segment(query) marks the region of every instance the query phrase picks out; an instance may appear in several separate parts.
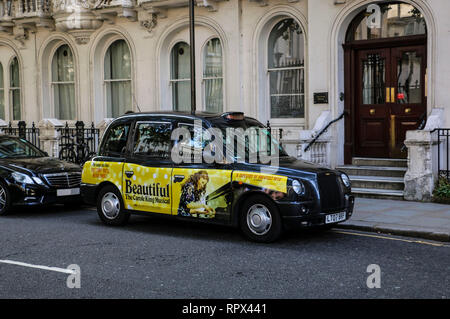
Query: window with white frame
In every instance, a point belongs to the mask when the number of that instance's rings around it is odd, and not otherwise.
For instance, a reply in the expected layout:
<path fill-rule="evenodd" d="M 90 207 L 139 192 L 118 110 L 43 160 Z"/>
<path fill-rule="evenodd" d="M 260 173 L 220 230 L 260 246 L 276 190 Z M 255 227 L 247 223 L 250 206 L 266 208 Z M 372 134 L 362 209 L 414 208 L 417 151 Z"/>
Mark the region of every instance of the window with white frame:
<path fill-rule="evenodd" d="M 20 94 L 21 96 L 20 89 L 20 76 L 19 63 L 17 57 L 14 57 L 10 65 L 10 86 L 9 90 L 10 98 L 10 108 L 12 115 L 12 120 L 21 120 L 21 103 Z"/>
<path fill-rule="evenodd" d="M 204 109 L 208 112 L 220 113 L 223 109 L 223 72 L 222 49 L 220 39 L 214 38 L 207 42 L 204 48 L 203 61 L 203 79 L 204 101 Z"/>
<path fill-rule="evenodd" d="M 125 40 L 120 39 L 113 42 L 109 47 L 106 53 L 104 61 L 104 80 L 106 91 L 106 95 L 107 117 L 117 117 L 127 112 L 132 110 L 132 91 L 131 68 L 131 56 L 129 48 Z"/>
<path fill-rule="evenodd" d="M 304 36 L 301 27 L 294 19 L 288 18 L 277 23 L 273 28 L 270 33 L 268 41 L 268 66 L 270 101 L 270 118 L 304 118 L 305 108 L 305 101 L 304 80 L 305 76 L 304 59 Z"/>
<path fill-rule="evenodd" d="M 172 89 L 172 109 L 178 111 L 190 111 L 191 107 L 190 86 L 190 48 L 188 44 L 184 42 L 179 42 L 172 48 L 171 55 L 171 73 L 170 82 Z"/>
<path fill-rule="evenodd" d="M 4 87 L 4 82 L 3 71 L 3 67 L 1 63 L 0 64 L 0 119 L 5 119 L 5 104 Z"/>
<path fill-rule="evenodd" d="M 53 94 L 54 116 L 59 119 L 64 120 L 74 120 L 76 117 L 75 94 L 75 72 L 72 52 L 68 45 L 64 44 L 57 49 L 53 57 L 51 69 L 52 74 L 51 79 L 52 77 L 51 83 L 53 90 Z"/>

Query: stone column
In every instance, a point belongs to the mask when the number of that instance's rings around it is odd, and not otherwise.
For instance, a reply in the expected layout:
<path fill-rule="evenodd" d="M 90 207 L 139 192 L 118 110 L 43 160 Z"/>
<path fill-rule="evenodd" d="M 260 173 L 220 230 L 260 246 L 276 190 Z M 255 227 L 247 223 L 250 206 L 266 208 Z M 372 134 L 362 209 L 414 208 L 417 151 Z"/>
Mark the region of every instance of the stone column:
<path fill-rule="evenodd" d="M 444 110 L 441 108 L 433 108 L 431 113 L 428 117 L 424 130 L 407 131 L 406 136 L 405 144 L 408 149 L 408 168 L 404 178 L 405 187 L 404 192 L 404 197 L 406 200 L 427 201 L 431 201 L 434 187 L 438 177 L 437 165 L 438 161 L 436 150 L 439 145 L 437 145 L 437 137 L 436 133 L 430 133 L 437 128 L 442 127 L 442 120 L 444 117 Z"/>
<path fill-rule="evenodd" d="M 433 189 L 437 178 L 438 177 L 434 174 L 432 150 L 433 152 L 433 146 L 438 142 L 433 140 L 433 134 L 429 131 L 423 131 L 417 130 L 415 131 L 407 131 L 405 143 L 408 149 L 408 169 L 404 177 L 405 188 L 404 191 L 404 197 L 406 200 L 427 201 L 431 201 Z"/>
<path fill-rule="evenodd" d="M 63 123 L 57 119 L 43 119 L 38 124 L 40 136 L 40 141 L 41 149 L 48 153 L 52 157 L 58 157 L 59 144 L 60 140 L 59 139 L 59 134 L 58 129 L 64 127 Z"/>

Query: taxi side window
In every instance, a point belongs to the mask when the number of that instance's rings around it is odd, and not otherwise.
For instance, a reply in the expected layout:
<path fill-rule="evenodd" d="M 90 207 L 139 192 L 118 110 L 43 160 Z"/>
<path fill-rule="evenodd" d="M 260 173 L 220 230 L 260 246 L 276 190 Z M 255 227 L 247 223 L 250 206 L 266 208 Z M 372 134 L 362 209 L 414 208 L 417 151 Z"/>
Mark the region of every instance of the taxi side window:
<path fill-rule="evenodd" d="M 188 130 L 190 134 L 190 140 L 182 140 L 177 143 L 181 143 L 181 150 L 186 149 L 191 151 L 192 156 L 198 155 L 203 157 L 203 151 L 206 146 L 211 142 L 211 136 L 209 132 L 205 128 L 201 127 L 194 126 L 193 124 L 187 123 L 178 123 L 178 128 L 184 128 Z"/>
<path fill-rule="evenodd" d="M 124 124 L 119 124 L 115 126 L 110 129 L 107 136 L 102 150 L 100 155 L 112 156 L 117 155 L 122 155 L 126 150 L 127 140 L 130 127 L 129 122 Z"/>
<path fill-rule="evenodd" d="M 140 156 L 144 156 L 148 158 L 161 159 L 169 159 L 171 154 L 171 123 L 157 122 L 137 122 L 134 139 L 133 154 Z"/>

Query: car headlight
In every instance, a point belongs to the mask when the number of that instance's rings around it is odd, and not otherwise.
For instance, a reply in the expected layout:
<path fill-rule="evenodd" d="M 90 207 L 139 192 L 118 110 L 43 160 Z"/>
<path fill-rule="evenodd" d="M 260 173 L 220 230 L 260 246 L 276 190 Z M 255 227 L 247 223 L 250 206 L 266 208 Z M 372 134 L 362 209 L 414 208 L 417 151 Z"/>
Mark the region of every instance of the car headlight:
<path fill-rule="evenodd" d="M 295 193 L 299 195 L 305 192 L 305 188 L 303 184 L 303 183 L 297 180 L 293 180 L 292 182 L 292 186 Z"/>
<path fill-rule="evenodd" d="M 29 176 L 25 174 L 16 172 L 14 172 L 13 171 L 12 176 L 16 182 L 23 184 L 34 184 L 34 183 L 33 179 Z"/>
<path fill-rule="evenodd" d="M 346 187 L 350 187 L 351 185 L 350 179 L 349 178 L 346 174 L 342 173 L 341 176 L 342 181 Z"/>
<path fill-rule="evenodd" d="M 32 177 L 33 181 L 37 184 L 41 185 L 45 185 L 41 178 L 37 177 Z"/>

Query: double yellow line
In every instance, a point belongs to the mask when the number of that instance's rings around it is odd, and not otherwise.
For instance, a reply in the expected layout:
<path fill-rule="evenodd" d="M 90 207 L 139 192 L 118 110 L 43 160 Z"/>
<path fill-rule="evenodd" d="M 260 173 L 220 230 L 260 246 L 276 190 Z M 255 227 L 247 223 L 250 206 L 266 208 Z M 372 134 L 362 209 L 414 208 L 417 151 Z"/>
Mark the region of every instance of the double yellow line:
<path fill-rule="evenodd" d="M 438 247 L 446 247 L 450 248 L 450 245 L 442 243 L 432 242 L 420 240 L 410 240 L 399 238 L 385 236 L 379 235 L 366 234 L 357 232 L 352 232 L 336 230 L 334 230 L 331 232 L 343 234 L 350 235 L 365 237 L 369 237 L 374 238 L 391 240 L 404 242 L 420 244 L 433 246 Z"/>

